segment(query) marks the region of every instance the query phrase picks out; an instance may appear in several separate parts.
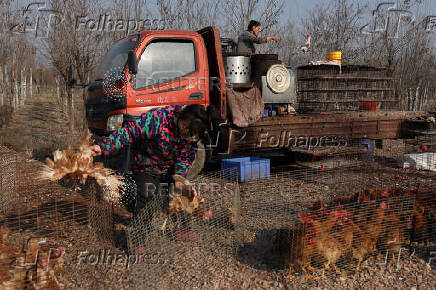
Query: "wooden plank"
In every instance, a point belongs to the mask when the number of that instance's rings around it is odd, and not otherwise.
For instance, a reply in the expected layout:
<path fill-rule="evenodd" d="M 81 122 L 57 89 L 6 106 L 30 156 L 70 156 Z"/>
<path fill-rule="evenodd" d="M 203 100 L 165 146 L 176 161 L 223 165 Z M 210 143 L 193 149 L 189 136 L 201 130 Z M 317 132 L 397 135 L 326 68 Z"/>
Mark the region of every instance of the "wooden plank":
<path fill-rule="evenodd" d="M 357 92 L 376 91 L 394 91 L 394 89 L 392 88 L 315 88 L 313 89 L 302 89 L 297 91 L 300 92 Z"/>
<path fill-rule="evenodd" d="M 374 112 L 362 113 L 356 112 L 355 114 L 349 113 L 330 115 L 304 116 L 280 117 L 268 117 L 247 128 L 239 128 L 229 129 L 230 140 L 229 145 L 231 151 L 269 149 L 267 150 L 281 149 L 289 147 L 304 146 L 304 142 L 314 144 L 317 142 L 344 142 L 342 140 L 366 138 L 373 139 L 400 138 L 403 134 L 402 129 L 402 125 L 405 119 L 413 116 L 424 115 L 427 113 L 421 112 Z"/>
<path fill-rule="evenodd" d="M 324 76 L 320 75 L 320 76 L 298 78 L 298 81 L 304 81 L 323 80 L 353 80 L 372 81 L 391 81 L 395 79 L 396 78 L 390 77 L 364 77 L 344 76 Z"/>

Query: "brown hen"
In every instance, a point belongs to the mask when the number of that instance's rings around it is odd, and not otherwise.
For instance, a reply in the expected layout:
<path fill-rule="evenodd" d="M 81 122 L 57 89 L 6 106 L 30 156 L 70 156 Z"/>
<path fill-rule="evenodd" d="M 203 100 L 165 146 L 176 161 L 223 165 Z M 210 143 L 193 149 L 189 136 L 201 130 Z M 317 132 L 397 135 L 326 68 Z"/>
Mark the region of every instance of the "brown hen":
<path fill-rule="evenodd" d="M 106 189 L 104 192 L 104 198 L 108 201 L 116 203 L 120 203 L 120 192 L 126 188 L 122 176 L 115 175 L 115 172 L 111 169 L 104 167 L 103 163 L 95 162 L 94 164 L 91 147 L 93 143 L 91 132 L 87 131 L 77 144 L 77 150 L 73 150 L 70 146 L 67 150 L 61 151 L 57 150 L 53 153 L 54 159 L 47 158 L 40 178 L 55 181 L 62 179 L 76 183 L 82 183 L 89 177 L 94 178 L 98 184 Z"/>

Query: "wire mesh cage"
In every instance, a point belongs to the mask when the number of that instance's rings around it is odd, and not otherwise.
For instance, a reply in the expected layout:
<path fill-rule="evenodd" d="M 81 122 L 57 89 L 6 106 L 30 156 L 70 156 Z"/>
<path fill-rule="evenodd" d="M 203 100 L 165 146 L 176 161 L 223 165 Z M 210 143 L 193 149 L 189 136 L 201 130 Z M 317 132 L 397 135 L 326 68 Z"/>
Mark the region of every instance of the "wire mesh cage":
<path fill-rule="evenodd" d="M 423 170 L 436 171 L 436 136 L 429 135 L 427 136 L 418 136 L 412 139 L 398 140 L 380 140 L 378 149 L 376 145 L 375 153 L 378 158 L 379 156 L 381 164 L 389 164 L 389 166 L 412 170 Z"/>
<path fill-rule="evenodd" d="M 9 206 L 0 216 L 1 247 L 0 271 L 6 274 L 0 285 L 5 288 L 16 289 L 32 288 L 39 289 L 59 289 L 63 284 L 59 281 L 63 276 L 67 276 L 74 271 L 64 271 L 64 266 L 68 263 L 67 269 L 75 264 L 72 249 L 86 243 L 80 247 L 89 247 L 90 244 L 96 247 L 113 247 L 113 210 L 111 204 L 101 202 L 98 197 L 102 191 L 93 180 L 89 180 L 82 188 L 81 194 L 74 190 L 69 190 L 57 183 L 39 180 L 35 175 L 36 171 L 24 172 L 20 167 L 17 174 L 17 197 L 13 206 Z M 31 162 L 28 166 L 36 165 L 34 169 L 39 168 L 36 162 Z M 1 265 L 3 261 L 8 264 Z"/>
<path fill-rule="evenodd" d="M 36 204 L 30 203 L 24 203 L 22 199 L 12 208 L 4 213 L 0 219 L 0 223 L 8 228 L 13 234 L 17 234 L 26 238 L 35 237 L 54 238 L 59 239 L 64 238 L 73 231 L 78 228 L 83 228 L 88 229 L 90 233 L 98 237 L 101 241 L 105 241 L 110 244 L 113 243 L 113 226 L 112 205 L 104 203 L 91 197 L 96 193 L 88 191 L 86 196 L 73 193 L 68 195 L 53 197 L 45 200 Z M 39 194 L 54 194 L 60 190 L 59 185 L 55 184 L 50 184 L 40 188 Z M 97 186 L 91 181 L 90 190 L 99 190 Z"/>
<path fill-rule="evenodd" d="M 13 187 L 14 198 L 3 199 L 0 218 L 0 226 L 5 226 L 11 231 L 10 236 L 18 236 L 25 240 L 34 237 L 60 239 L 68 235 L 76 229 L 85 229 L 102 240 L 112 243 L 113 237 L 113 209 L 110 203 L 102 202 L 100 198 L 102 191 L 93 179 L 89 179 L 85 185 L 81 185 L 81 190 L 77 184 L 67 184 L 63 182 L 55 183 L 39 178 L 41 170 L 41 163 L 33 160 L 29 160 L 24 156 L 10 150 L 6 155 L 11 166 L 3 166 L 0 170 L 7 172 L 1 176 L 3 182 L 6 178 L 14 179 L 6 184 Z M 21 164 L 26 166 L 17 166 Z"/>
<path fill-rule="evenodd" d="M 379 158 L 383 150 L 375 152 L 373 141 L 367 140 L 357 140 L 349 144 L 356 145 L 363 144 L 367 146 L 325 152 L 321 149 L 305 150 L 306 161 L 299 156 L 300 163 L 304 168 L 279 170 L 271 174 L 270 178 L 241 184 L 241 229 L 244 243 L 240 250 L 240 259 L 248 263 L 253 256 L 261 256 L 261 263 L 279 264 L 281 259 L 289 271 L 287 278 L 293 279 L 295 271 L 306 274 L 308 278 L 314 277 L 319 278 L 322 272 L 333 277 L 335 274 L 359 272 L 362 262 L 368 263 L 368 257 L 374 264 L 383 261 L 396 263 L 410 251 L 410 245 L 419 243 L 423 258 L 426 262 L 431 254 L 431 243 L 435 242 L 436 221 L 433 216 L 435 195 L 434 174 L 420 175 L 414 170 L 405 171 L 387 159 Z M 275 257 L 271 252 L 271 246 L 281 258 Z"/>
<path fill-rule="evenodd" d="M 167 287 L 172 284 L 187 287 L 202 285 L 220 269 L 226 266 L 227 261 L 226 257 L 230 257 L 239 243 L 240 235 L 238 231 L 239 221 L 239 197 L 238 176 L 234 169 L 204 173 L 191 181 L 198 194 L 204 201 L 189 214 L 185 211 L 180 211 L 167 216 L 170 198 L 166 193 L 155 195 L 144 208 L 134 215 L 131 224 L 131 228 L 128 232 L 128 242 L 129 254 L 137 257 L 139 262 L 134 266 L 135 288 L 154 287 Z"/>
<path fill-rule="evenodd" d="M 17 157 L 15 153 L 9 150 L 4 147 L 0 146 L 0 213 L 4 212 L 8 210 L 14 206 L 16 198 L 16 175 Z"/>

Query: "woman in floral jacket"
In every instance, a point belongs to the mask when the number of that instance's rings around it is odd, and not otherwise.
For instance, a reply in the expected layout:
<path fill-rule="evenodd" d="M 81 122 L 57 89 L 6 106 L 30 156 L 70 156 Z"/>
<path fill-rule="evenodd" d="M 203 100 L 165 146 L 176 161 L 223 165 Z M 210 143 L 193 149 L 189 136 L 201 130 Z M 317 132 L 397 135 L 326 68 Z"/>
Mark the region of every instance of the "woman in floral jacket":
<path fill-rule="evenodd" d="M 141 115 L 137 120 L 130 122 L 107 137 L 93 147 L 95 155 L 108 155 L 129 145 L 130 144 L 132 158 L 128 169 L 133 172 L 133 178 L 138 188 L 138 194 L 136 204 L 136 211 L 144 207 L 147 202 L 152 199 L 153 194 L 161 193 L 161 185 L 172 183 L 172 176 L 176 174 L 186 177 L 189 169 L 193 162 L 197 151 L 197 144 L 200 139 L 204 139 L 207 131 L 209 121 L 208 114 L 204 107 L 200 105 L 192 105 L 184 106 L 177 105 L 153 109 Z"/>

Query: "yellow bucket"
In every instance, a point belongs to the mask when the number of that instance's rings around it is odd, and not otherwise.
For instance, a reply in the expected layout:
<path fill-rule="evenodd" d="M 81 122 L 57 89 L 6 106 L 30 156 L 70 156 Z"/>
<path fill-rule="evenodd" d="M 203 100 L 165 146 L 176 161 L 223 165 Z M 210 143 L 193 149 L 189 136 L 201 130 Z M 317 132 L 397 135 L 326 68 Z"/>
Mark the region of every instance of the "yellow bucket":
<path fill-rule="evenodd" d="M 326 54 L 327 60 L 330 61 L 339 61 L 340 64 L 342 64 L 342 52 L 340 51 L 333 51 L 335 52 L 330 52 Z"/>

